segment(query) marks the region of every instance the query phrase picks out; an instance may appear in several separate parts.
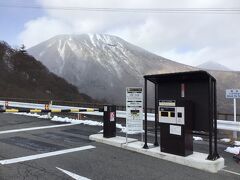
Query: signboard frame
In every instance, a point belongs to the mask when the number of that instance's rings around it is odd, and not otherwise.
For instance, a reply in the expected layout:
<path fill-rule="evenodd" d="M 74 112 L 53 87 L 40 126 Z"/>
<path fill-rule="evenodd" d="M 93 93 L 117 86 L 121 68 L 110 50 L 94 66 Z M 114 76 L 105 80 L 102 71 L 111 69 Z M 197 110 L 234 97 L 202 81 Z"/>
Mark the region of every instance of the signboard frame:
<path fill-rule="evenodd" d="M 128 143 L 127 139 L 127 135 L 130 134 L 136 134 L 141 133 L 142 135 L 142 141 L 143 139 L 143 88 L 141 87 L 126 87 L 126 143 Z"/>

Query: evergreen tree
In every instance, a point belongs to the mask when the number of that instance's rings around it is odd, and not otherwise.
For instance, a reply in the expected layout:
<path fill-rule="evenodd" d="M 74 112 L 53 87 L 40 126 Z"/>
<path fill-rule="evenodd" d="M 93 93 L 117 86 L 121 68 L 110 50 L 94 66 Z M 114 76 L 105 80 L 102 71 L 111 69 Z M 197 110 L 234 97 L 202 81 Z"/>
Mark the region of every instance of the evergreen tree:
<path fill-rule="evenodd" d="M 26 49 L 24 48 L 26 48 L 24 44 L 22 44 L 20 48 L 20 52 L 24 54 L 26 53 Z"/>

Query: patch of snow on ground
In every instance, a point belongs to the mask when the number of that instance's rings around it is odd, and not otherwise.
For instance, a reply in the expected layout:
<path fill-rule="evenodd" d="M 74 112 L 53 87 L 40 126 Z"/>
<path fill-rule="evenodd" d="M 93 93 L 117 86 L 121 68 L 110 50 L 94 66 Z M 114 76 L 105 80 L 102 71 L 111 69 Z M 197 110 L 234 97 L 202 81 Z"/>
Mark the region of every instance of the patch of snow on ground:
<path fill-rule="evenodd" d="M 121 129 L 122 131 L 127 127 L 125 127 L 120 124 L 116 123 L 116 128 Z"/>
<path fill-rule="evenodd" d="M 49 119 L 49 116 L 47 115 L 41 115 L 37 118 L 44 119 Z"/>
<path fill-rule="evenodd" d="M 234 154 L 239 154 L 240 152 L 240 147 L 227 147 L 225 150 L 225 152 L 228 152 Z"/>
<path fill-rule="evenodd" d="M 35 113 L 14 113 L 12 114 L 21 115 L 33 117 L 36 117 L 42 119 L 49 119 L 48 115 L 42 115 Z"/>
<path fill-rule="evenodd" d="M 239 146 L 240 146 L 240 141 L 236 141 L 235 140 L 234 145 Z"/>
<path fill-rule="evenodd" d="M 101 122 L 90 120 L 80 120 L 72 119 L 67 117 L 63 118 L 61 117 L 55 116 L 50 120 L 60 122 L 66 122 L 74 124 L 81 124 L 93 126 L 103 126 L 103 123 Z M 116 126 L 116 128 L 121 129 L 122 132 L 125 132 L 126 127 L 122 126 L 122 125 L 117 123 Z"/>
<path fill-rule="evenodd" d="M 199 137 L 193 136 L 193 139 L 196 141 L 203 141 L 203 138 Z"/>
<path fill-rule="evenodd" d="M 90 120 L 79 120 L 66 117 L 62 117 L 54 116 L 55 117 L 51 118 L 51 121 L 60 122 L 65 122 L 75 124 L 81 124 L 93 126 L 103 126 L 103 123 L 101 122 Z M 36 113 L 13 113 L 19 115 L 23 115 L 32 117 L 36 117 L 42 119 L 49 119 L 48 115 L 47 114 L 45 115 L 40 115 Z M 126 127 L 121 125 L 121 124 L 116 123 L 116 128 L 121 129 L 121 132 L 126 133 Z M 130 132 L 127 134 L 137 134 L 140 132 Z M 196 139 L 201 138 L 199 137 L 195 137 Z M 141 132 L 144 133 L 144 130 Z M 104 131 L 99 131 L 102 132 Z"/>
<path fill-rule="evenodd" d="M 78 120 L 66 117 L 63 118 L 63 117 L 54 116 L 51 120 L 53 121 L 62 122 L 66 122 L 74 124 L 82 124 L 86 125 L 99 126 L 103 126 L 103 124 L 104 123 L 90 120 Z"/>
<path fill-rule="evenodd" d="M 223 138 L 219 140 L 222 142 L 223 142 L 227 143 L 231 141 L 231 139 L 227 138 Z"/>
<path fill-rule="evenodd" d="M 40 115 L 36 113 L 14 113 L 12 114 L 21 115 L 33 117 L 39 117 Z"/>

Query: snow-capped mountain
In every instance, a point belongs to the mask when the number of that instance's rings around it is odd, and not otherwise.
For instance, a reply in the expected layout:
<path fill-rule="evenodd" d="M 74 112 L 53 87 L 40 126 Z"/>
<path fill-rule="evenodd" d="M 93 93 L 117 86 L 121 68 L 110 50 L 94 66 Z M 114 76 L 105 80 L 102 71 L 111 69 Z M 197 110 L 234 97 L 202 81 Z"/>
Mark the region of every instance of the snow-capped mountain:
<path fill-rule="evenodd" d="M 118 104 L 125 104 L 125 88 L 132 86 L 143 86 L 143 75 L 147 74 L 164 73 L 182 71 L 199 70 L 199 68 L 185 65 L 163 58 L 131 44 L 118 37 L 109 35 L 97 34 L 83 34 L 81 35 L 62 35 L 56 36 L 29 49 L 28 52 L 48 67 L 49 70 L 62 77 L 78 87 L 79 91 L 88 95 L 95 99 L 108 101 L 109 103 Z M 238 80 L 240 79 L 240 72 L 228 71 L 220 71 L 206 70 L 210 73 L 217 79 L 218 112 L 232 113 L 232 102 L 225 98 L 225 90 L 231 88 L 239 88 L 240 84 Z M 149 90 L 148 93 L 153 95 L 148 97 L 154 98 L 153 91 Z M 148 86 L 152 86 L 150 82 Z M 240 107 L 238 109 L 240 112 Z"/>
<path fill-rule="evenodd" d="M 125 88 L 129 86 L 142 86 L 143 82 L 143 75 L 153 73 L 160 73 L 193 70 L 194 68 L 164 58 L 151 53 L 139 47 L 133 45 L 116 36 L 100 34 L 83 34 L 79 35 L 58 35 L 29 49 L 28 52 L 49 68 L 49 70 L 61 77 L 65 78 L 69 82 L 77 86 L 81 92 L 85 93 L 96 99 L 103 100 L 113 103 L 124 103 L 125 95 Z"/>
<path fill-rule="evenodd" d="M 197 67 L 201 69 L 212 70 L 226 71 L 230 71 L 232 70 L 227 67 L 219 63 L 212 61 L 208 61 L 206 62 L 201 64 L 197 66 Z"/>

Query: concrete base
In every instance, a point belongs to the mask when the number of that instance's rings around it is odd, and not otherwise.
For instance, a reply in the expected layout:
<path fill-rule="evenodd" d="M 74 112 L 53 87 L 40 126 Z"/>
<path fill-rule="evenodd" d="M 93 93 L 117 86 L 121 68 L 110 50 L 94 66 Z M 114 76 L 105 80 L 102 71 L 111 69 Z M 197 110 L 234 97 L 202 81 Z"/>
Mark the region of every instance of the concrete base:
<path fill-rule="evenodd" d="M 133 151 L 147 155 L 161 159 L 169 161 L 183 165 L 198 169 L 203 170 L 210 172 L 215 173 L 224 168 L 224 159 L 220 158 L 214 161 L 206 160 L 206 159 L 208 155 L 203 153 L 195 152 L 193 154 L 186 157 L 160 152 L 160 147 L 154 147 L 153 144 L 148 143 L 149 149 L 143 149 L 143 142 L 137 141 L 136 139 L 128 138 L 128 144 L 126 144 L 126 138 L 124 137 L 119 137 L 119 136 L 112 138 L 103 138 L 103 134 L 94 134 L 89 137 L 89 139 L 98 142 L 102 143 L 107 144 L 125 149 Z"/>

